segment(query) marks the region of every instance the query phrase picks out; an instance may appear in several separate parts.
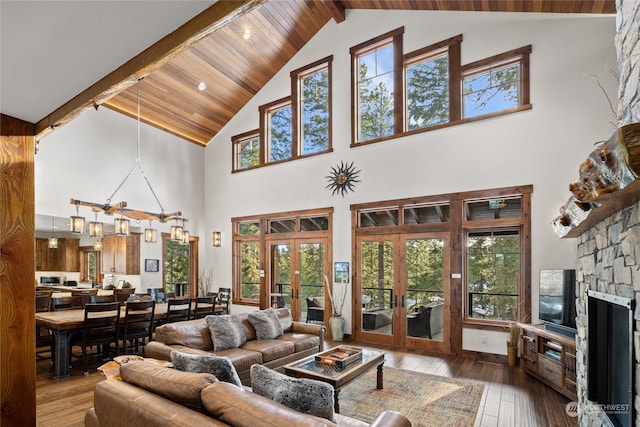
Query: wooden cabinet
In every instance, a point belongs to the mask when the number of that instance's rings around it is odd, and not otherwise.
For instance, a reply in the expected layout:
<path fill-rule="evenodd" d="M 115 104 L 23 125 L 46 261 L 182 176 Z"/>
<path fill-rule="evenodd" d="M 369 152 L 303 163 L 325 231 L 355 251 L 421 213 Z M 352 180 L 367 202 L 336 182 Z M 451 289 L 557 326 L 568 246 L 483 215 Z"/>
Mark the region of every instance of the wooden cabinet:
<path fill-rule="evenodd" d="M 575 339 L 549 331 L 540 326 L 520 324 L 521 332 L 521 367 L 529 374 L 537 378 L 554 389 L 572 400 L 577 401 L 576 374 L 576 348 Z"/>
<path fill-rule="evenodd" d="M 36 238 L 36 271 L 60 271 L 77 272 L 80 270 L 79 253 L 79 239 L 58 238 L 58 248 L 48 248 L 48 238 Z"/>
<path fill-rule="evenodd" d="M 140 234 L 132 234 L 129 236 L 117 236 L 113 235 L 105 236 L 102 241 L 102 271 L 106 274 L 117 274 L 136 275 L 140 274 Z"/>

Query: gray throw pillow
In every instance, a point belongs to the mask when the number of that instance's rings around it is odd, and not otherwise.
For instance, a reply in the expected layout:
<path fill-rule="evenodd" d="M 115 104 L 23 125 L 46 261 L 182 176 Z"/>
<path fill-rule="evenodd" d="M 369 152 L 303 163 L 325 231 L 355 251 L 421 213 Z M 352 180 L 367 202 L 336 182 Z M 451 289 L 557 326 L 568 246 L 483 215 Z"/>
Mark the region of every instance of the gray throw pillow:
<path fill-rule="evenodd" d="M 258 340 L 270 339 L 274 339 L 283 334 L 283 330 L 278 317 L 274 309 L 269 307 L 269 309 L 258 311 L 248 313 L 248 320 L 254 328 L 256 332 L 256 336 Z"/>
<path fill-rule="evenodd" d="M 208 354 L 191 354 L 172 350 L 170 356 L 174 368 L 182 371 L 200 373 L 208 373 L 212 374 L 220 381 L 227 382 L 242 388 L 242 384 L 235 368 L 229 358 Z"/>
<path fill-rule="evenodd" d="M 209 328 L 212 338 L 214 351 L 221 351 L 239 347 L 246 343 L 246 336 L 242 325 L 239 319 L 236 315 L 210 315 L 206 317 L 206 322 Z"/>
<path fill-rule="evenodd" d="M 287 315 L 282 316 L 278 314 L 280 325 L 283 331 L 283 333 L 289 331 L 290 331 L 293 322 L 291 313 L 287 310 Z"/>
<path fill-rule="evenodd" d="M 251 368 L 251 383 L 252 391 L 299 412 L 324 418 L 335 422 L 334 403 L 334 390 L 331 385 L 317 380 L 293 378 L 255 363 Z"/>

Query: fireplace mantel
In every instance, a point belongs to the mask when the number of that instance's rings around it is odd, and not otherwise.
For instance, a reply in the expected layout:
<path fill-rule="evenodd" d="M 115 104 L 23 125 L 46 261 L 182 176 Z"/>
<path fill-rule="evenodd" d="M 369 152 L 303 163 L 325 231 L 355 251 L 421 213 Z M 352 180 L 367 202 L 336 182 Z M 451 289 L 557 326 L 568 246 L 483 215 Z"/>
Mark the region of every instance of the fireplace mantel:
<path fill-rule="evenodd" d="M 560 209 L 560 214 L 553 222 L 554 230 L 559 237 L 568 238 L 576 237 L 611 215 L 638 202 L 640 198 L 640 123 L 633 123 L 621 127 L 604 143 L 598 146 L 580 166 L 579 171 L 579 180 L 568 185 L 571 195 L 569 199 Z"/>

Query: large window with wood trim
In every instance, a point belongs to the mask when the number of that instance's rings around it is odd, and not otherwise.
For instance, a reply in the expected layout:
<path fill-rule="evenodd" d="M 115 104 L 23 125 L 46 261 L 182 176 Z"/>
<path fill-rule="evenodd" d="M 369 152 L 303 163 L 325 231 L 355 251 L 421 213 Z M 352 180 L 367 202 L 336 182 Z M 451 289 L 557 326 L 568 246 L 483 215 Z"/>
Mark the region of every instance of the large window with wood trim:
<path fill-rule="evenodd" d="M 530 267 L 530 241 L 523 236 L 529 235 L 524 231 L 530 228 L 529 193 L 492 197 L 465 201 L 463 222 L 465 245 L 465 318 L 470 321 L 518 321 L 527 320 L 529 309 L 521 312 L 525 303 L 531 295 L 527 295 Z"/>
<path fill-rule="evenodd" d="M 406 134 L 426 131 L 442 127 L 519 111 L 531 108 L 529 96 L 529 57 L 531 46 L 525 46 L 465 65 L 461 65 L 461 50 L 462 34 L 403 55 L 402 48 L 403 28 L 399 28 L 351 48 L 353 104 L 352 109 L 352 146 L 395 138 Z"/>

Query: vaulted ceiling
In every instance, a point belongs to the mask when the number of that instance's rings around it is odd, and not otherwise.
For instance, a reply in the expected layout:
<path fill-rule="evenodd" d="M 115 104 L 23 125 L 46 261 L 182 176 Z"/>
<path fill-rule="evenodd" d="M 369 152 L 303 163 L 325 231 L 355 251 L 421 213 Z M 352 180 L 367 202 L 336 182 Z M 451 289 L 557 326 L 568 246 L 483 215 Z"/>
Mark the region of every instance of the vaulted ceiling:
<path fill-rule="evenodd" d="M 240 1 L 219 1 L 46 116 L 37 123 L 37 131 L 40 137 L 65 124 L 88 108 L 106 107 L 133 117 L 137 115 L 137 82 L 142 78 L 140 85 L 140 120 L 204 147 L 220 130 L 329 20 L 348 21 L 350 9 L 450 10 L 482 12 L 491 11 L 512 12 L 575 13 L 615 14 L 615 0 L 344 0 L 340 1 L 262 0 L 244 0 Z M 197 89 L 200 82 L 207 87 L 203 90 Z"/>

